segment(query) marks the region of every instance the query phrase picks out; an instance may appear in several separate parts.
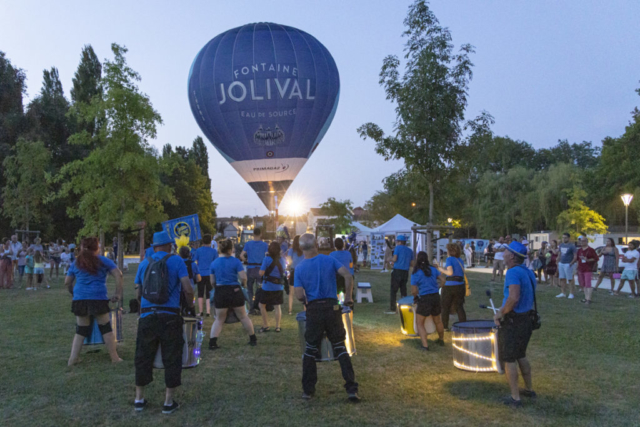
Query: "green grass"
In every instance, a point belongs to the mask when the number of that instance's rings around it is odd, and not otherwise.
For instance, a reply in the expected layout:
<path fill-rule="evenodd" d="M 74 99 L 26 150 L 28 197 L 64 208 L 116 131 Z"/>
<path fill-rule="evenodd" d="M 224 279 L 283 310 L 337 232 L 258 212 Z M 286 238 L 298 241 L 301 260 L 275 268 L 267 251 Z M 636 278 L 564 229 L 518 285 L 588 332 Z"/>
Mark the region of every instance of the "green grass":
<path fill-rule="evenodd" d="M 531 340 L 528 355 L 533 365 L 534 387 L 540 396 L 535 404 L 525 401 L 525 408 L 517 412 L 503 406 L 497 399 L 508 394 L 505 376 L 464 372 L 453 368 L 449 334 L 444 348 L 434 346 L 428 355 L 418 351 L 419 340 L 401 335 L 398 317 L 382 314 L 388 303 L 389 274 L 362 272 L 356 280 L 372 282 L 375 304 L 357 304 L 354 324 L 357 355 L 352 358 L 363 401 L 358 405 L 347 404 L 338 363 L 320 363 L 316 398 L 310 402 L 301 401 L 301 353 L 295 316 L 284 316 L 282 333 L 260 334 L 257 348 L 250 348 L 239 324 L 226 325 L 218 341 L 222 348 L 214 353 L 204 349 L 200 367 L 183 371 L 183 384 L 176 398 L 184 406 L 170 417 L 160 414 L 164 386 L 163 371 L 155 371 L 156 379 L 146 390 L 150 406 L 142 413 L 133 412 L 136 315 L 124 315 L 124 342 L 119 345 L 119 354 L 126 362 L 112 366 L 104 349 L 97 353 L 85 354 L 95 348 L 83 348 L 82 363 L 72 368 L 65 367 L 75 326 L 68 294 L 59 283 L 49 291 L 0 290 L 0 426 L 67 426 L 84 425 L 153 426 L 158 424 L 182 426 L 221 425 L 295 426 L 334 425 L 443 425 L 463 426 L 500 425 L 536 426 L 601 425 L 615 426 L 638 425 L 640 418 L 640 362 L 640 341 L 637 324 L 640 313 L 638 301 L 597 292 L 593 306 L 585 307 L 576 300 L 555 300 L 556 291 L 543 286 L 537 295 L 544 323 Z M 466 303 L 469 318 L 489 318 L 492 312 L 478 308 L 478 303 L 487 303 L 484 290 L 492 287 L 486 274 L 470 273 L 473 294 Z M 133 273 L 125 275 L 125 300 L 133 297 Z M 495 304 L 502 300 L 500 286 L 493 284 Z M 207 318 L 205 328 L 208 333 L 212 321 Z M 260 318 L 252 317 L 257 327 Z"/>

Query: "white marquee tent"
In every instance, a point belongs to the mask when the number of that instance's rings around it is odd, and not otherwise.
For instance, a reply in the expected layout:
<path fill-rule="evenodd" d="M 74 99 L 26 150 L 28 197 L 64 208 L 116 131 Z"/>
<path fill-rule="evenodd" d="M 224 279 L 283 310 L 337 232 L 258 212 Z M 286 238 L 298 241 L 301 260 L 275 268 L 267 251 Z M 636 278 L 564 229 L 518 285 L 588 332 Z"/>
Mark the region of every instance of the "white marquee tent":
<path fill-rule="evenodd" d="M 385 233 L 385 235 L 389 235 L 404 234 L 411 235 L 411 226 L 418 225 L 399 214 L 398 214 L 385 223 L 376 228 L 372 230 L 372 232 Z"/>

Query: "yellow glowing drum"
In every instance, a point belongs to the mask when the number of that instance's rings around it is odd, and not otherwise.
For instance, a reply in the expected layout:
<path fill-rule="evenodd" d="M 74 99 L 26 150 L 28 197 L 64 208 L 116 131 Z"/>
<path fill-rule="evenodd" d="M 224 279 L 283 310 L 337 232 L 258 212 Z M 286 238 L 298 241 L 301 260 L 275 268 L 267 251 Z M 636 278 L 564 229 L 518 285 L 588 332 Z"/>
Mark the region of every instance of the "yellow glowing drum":
<path fill-rule="evenodd" d="M 498 332 L 497 327 L 493 321 L 489 320 L 472 320 L 470 321 L 454 323 L 452 327 L 453 359 L 453 365 L 459 369 L 475 372 L 493 372 L 504 373 L 499 362 L 498 351 Z"/>
<path fill-rule="evenodd" d="M 401 326 L 401 330 L 404 335 L 415 337 L 419 336 L 417 331 L 417 327 L 416 323 L 417 319 L 415 312 L 417 305 L 414 304 L 413 296 L 408 296 L 401 299 L 397 302 L 398 310 L 400 314 Z M 436 332 L 435 324 L 430 316 L 425 321 L 425 327 L 428 334 Z"/>

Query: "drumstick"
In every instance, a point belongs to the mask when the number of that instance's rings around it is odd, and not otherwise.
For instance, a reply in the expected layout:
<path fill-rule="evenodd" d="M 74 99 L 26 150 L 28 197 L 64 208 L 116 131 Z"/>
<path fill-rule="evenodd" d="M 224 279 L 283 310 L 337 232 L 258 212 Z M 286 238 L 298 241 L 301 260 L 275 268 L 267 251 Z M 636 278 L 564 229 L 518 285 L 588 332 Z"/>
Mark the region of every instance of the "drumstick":
<path fill-rule="evenodd" d="M 490 309 L 494 311 L 494 315 L 496 313 L 496 309 L 493 307 L 489 307 L 485 305 L 482 305 L 482 304 L 478 307 L 485 309 Z"/>
<path fill-rule="evenodd" d="M 491 307 L 494 312 L 495 315 L 497 311 L 497 310 L 494 305 L 493 300 L 492 302 L 492 298 L 490 298 Z"/>

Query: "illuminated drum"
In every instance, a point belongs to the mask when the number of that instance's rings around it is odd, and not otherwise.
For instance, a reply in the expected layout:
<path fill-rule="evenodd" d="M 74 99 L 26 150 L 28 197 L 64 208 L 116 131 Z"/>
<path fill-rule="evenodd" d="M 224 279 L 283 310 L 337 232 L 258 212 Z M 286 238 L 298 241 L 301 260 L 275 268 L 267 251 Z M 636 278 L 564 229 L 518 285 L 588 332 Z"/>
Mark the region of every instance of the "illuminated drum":
<path fill-rule="evenodd" d="M 417 326 L 417 316 L 415 316 L 415 311 L 417 306 L 414 302 L 413 296 L 408 296 L 401 299 L 397 302 L 398 310 L 400 314 L 401 330 L 403 334 L 412 337 L 418 337 Z M 436 328 L 431 316 L 428 316 L 425 321 L 425 328 L 428 334 L 436 332 Z"/>
<path fill-rule="evenodd" d="M 498 328 L 492 320 L 470 320 L 470 321 L 454 323 L 452 327 L 453 359 L 453 365 L 459 369 L 475 372 L 495 372 L 502 373 L 503 371 L 499 362 L 498 351 Z"/>
<path fill-rule="evenodd" d="M 121 342 L 123 338 L 122 323 L 122 307 L 117 307 L 110 310 L 109 314 L 110 316 L 110 320 L 113 332 L 115 334 L 116 342 Z M 90 333 L 84 340 L 84 345 L 95 345 L 104 344 L 104 340 L 100 331 L 98 323 L 94 316 L 90 316 Z"/>
<path fill-rule="evenodd" d="M 349 307 L 343 306 L 342 309 L 342 319 L 346 334 L 345 343 L 346 350 L 351 357 L 356 354 L 356 350 L 354 338 L 352 321 L 353 317 L 353 312 Z M 325 333 L 321 342 L 320 352 L 316 359 L 319 362 L 331 361 L 335 360 L 331 343 Z M 299 328 L 299 336 L 302 352 L 304 353 L 306 349 L 306 342 L 305 338 L 306 326 L 306 312 L 302 311 L 296 317 Z"/>
<path fill-rule="evenodd" d="M 182 364 L 183 369 L 186 368 L 192 368 L 198 366 L 200 359 L 201 346 L 203 337 L 202 326 L 202 321 L 196 318 L 192 318 L 184 317 L 183 334 L 184 343 L 183 347 Z M 157 369 L 165 369 L 162 360 L 161 345 L 159 345 L 156 354 L 153 365 Z"/>

